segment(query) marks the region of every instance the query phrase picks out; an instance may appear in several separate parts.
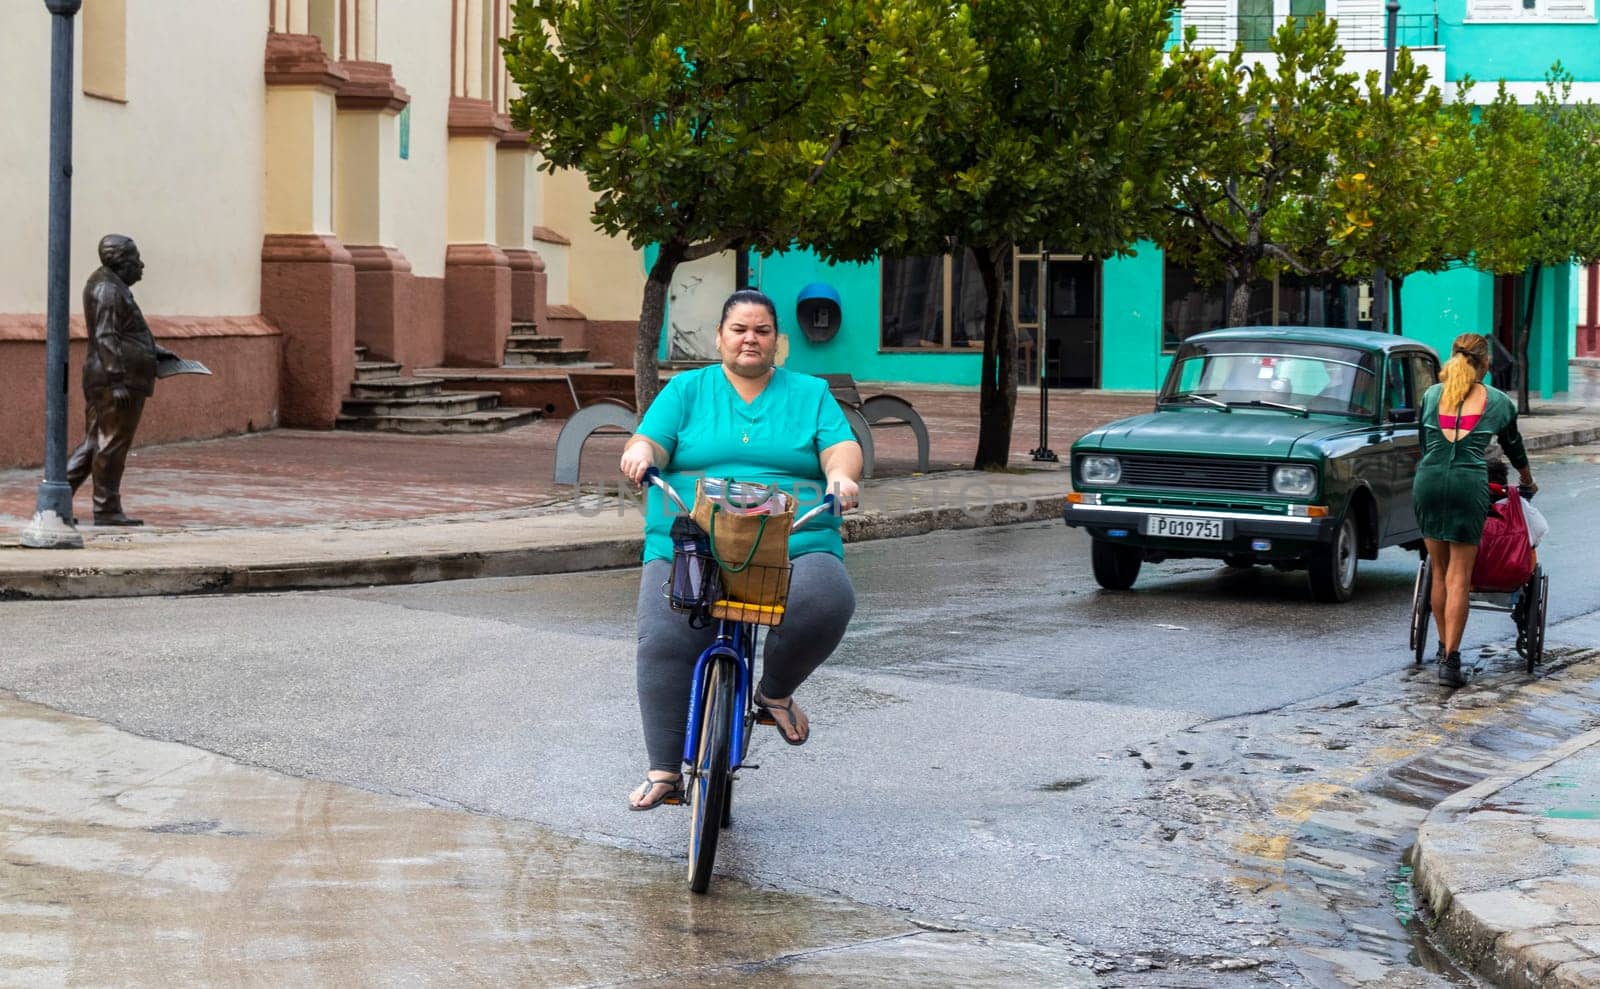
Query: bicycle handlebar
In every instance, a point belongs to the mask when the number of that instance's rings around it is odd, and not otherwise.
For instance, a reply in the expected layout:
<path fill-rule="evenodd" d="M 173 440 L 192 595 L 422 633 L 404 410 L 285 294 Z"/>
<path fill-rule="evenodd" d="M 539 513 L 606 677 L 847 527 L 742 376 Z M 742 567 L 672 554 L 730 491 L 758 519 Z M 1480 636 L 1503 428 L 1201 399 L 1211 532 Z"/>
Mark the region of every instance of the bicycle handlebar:
<path fill-rule="evenodd" d="M 829 493 L 824 495 L 821 503 L 797 518 L 790 531 L 796 532 L 823 514 L 842 515 L 836 495 Z M 663 478 L 658 468 L 651 466 L 644 472 L 643 483 L 655 486 L 663 491 L 684 515 L 692 514 L 691 510 L 682 500 L 674 489 Z"/>

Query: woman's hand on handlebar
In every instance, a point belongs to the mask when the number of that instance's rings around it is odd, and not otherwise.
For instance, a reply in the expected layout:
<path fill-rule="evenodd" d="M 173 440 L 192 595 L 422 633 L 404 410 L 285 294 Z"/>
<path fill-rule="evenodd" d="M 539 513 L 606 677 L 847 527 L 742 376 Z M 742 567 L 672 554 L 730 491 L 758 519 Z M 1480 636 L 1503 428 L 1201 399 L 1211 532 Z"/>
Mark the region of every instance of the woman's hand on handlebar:
<path fill-rule="evenodd" d="M 859 503 L 859 484 L 848 476 L 829 480 L 829 492 L 836 497 L 838 505 L 838 511 L 843 512 L 855 509 Z"/>
<path fill-rule="evenodd" d="M 620 470 L 633 484 L 640 485 L 643 481 L 647 470 L 655 465 L 655 455 L 650 443 L 644 440 L 638 440 L 629 443 L 623 452 L 620 462 Z"/>

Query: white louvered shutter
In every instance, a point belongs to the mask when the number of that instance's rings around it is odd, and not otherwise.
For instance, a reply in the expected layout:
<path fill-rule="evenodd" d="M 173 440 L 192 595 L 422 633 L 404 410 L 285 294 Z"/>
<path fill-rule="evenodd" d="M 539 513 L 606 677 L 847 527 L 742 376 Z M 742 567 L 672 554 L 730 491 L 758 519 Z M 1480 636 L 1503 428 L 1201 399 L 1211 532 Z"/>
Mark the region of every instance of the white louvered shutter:
<path fill-rule="evenodd" d="M 1468 0 L 1468 20 L 1489 20 L 1498 21 L 1519 19 L 1523 14 L 1522 0 Z"/>
<path fill-rule="evenodd" d="M 1594 19 L 1594 0 L 1546 0 L 1544 13 L 1549 19 L 1583 21 L 1590 21 Z"/>
<path fill-rule="evenodd" d="M 1235 5 L 1231 0 L 1187 0 L 1182 7 L 1182 22 L 1185 28 L 1192 26 L 1197 30 L 1197 45 L 1214 47 L 1220 51 L 1231 51 L 1236 39 L 1236 34 L 1234 21 Z"/>

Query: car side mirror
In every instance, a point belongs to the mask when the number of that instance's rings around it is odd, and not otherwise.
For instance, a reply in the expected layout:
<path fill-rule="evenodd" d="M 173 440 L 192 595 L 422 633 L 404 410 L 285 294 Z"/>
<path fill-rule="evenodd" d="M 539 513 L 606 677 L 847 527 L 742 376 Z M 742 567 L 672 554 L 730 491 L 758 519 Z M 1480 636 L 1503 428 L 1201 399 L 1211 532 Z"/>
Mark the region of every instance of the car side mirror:
<path fill-rule="evenodd" d="M 1417 410 L 1414 408 L 1403 407 L 1392 410 L 1390 414 L 1391 420 L 1398 424 L 1413 424 L 1417 422 Z"/>

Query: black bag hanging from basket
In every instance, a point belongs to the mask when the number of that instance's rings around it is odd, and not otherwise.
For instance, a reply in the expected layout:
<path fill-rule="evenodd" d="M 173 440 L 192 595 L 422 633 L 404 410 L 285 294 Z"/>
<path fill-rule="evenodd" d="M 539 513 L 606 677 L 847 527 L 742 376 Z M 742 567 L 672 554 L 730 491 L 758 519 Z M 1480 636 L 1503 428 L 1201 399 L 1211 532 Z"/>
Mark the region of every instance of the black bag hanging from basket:
<path fill-rule="evenodd" d="M 707 534 L 690 516 L 680 516 L 674 522 L 670 533 L 674 552 L 668 594 L 672 610 L 689 614 L 691 627 L 707 627 L 711 621 L 710 608 L 722 595 L 721 574 Z"/>

